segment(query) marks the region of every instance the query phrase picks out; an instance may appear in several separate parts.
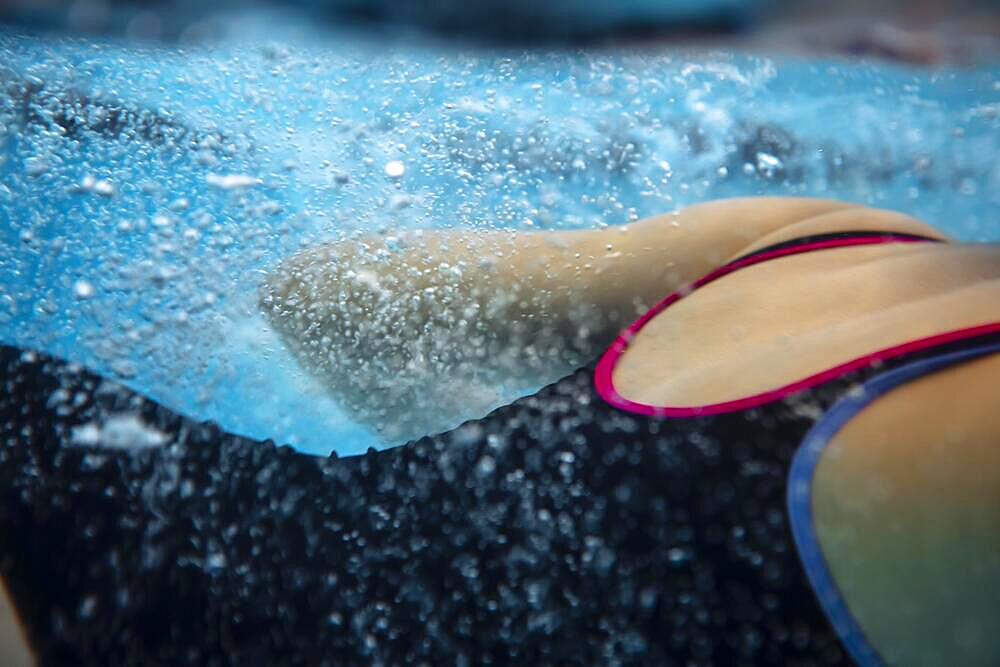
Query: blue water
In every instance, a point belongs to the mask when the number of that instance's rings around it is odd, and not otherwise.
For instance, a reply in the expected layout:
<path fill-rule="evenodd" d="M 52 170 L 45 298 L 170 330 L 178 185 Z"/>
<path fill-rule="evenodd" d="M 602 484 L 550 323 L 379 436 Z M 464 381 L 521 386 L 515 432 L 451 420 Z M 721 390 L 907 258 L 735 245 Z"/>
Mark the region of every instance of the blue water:
<path fill-rule="evenodd" d="M 168 47 L 0 32 L 0 230 L 0 340 L 58 354 L 105 372 L 191 416 L 218 421 L 226 429 L 320 453 L 353 453 L 378 444 L 299 370 L 256 311 L 256 288 L 267 269 L 299 248 L 357 233 L 440 227 L 546 229 L 614 225 L 708 199 L 738 195 L 800 195 L 838 198 L 910 213 L 965 241 L 999 241 L 1000 67 L 928 70 L 652 49 L 629 51 L 462 51 L 428 42 L 369 43 L 349 33 L 320 32 L 273 15 L 249 14 L 237 20 L 229 38 L 205 47 Z M 401 178 L 385 175 L 390 162 L 403 163 Z M 220 188 L 227 177 L 240 176 L 244 187 Z"/>

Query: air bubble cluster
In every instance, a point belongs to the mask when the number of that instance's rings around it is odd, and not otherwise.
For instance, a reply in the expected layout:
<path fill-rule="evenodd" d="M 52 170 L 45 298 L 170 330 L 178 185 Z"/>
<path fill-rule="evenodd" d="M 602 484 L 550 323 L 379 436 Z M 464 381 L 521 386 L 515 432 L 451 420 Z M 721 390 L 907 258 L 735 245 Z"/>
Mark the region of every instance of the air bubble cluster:
<path fill-rule="evenodd" d="M 580 335 L 569 351 L 545 342 L 546 317 L 565 298 L 549 289 L 488 293 L 523 237 L 538 232 L 611 227 L 714 198 L 753 195 L 804 195 L 844 199 L 912 214 L 963 240 L 997 240 L 997 89 L 988 70 L 920 72 L 851 64 L 834 65 L 725 54 L 674 53 L 666 47 L 571 52 L 459 51 L 413 41 L 373 43 L 349 33 L 335 39 L 275 18 L 247 16 L 233 36 L 211 45 L 151 50 L 125 43 L 0 33 L 0 208 L 0 338 L 54 353 L 131 382 L 188 413 L 246 432 L 326 454 L 332 434 L 342 453 L 361 451 L 482 414 L 590 359 L 607 328 L 635 311 L 611 314 L 584 307 L 574 320 Z M 268 278 L 301 249 L 355 246 L 364 254 L 353 277 L 332 265 L 296 269 L 303 302 L 266 302 Z M 456 260 L 445 249 L 413 261 L 433 239 L 470 229 L 505 240 Z M 290 349 L 275 330 L 273 308 L 280 308 L 290 326 L 321 329 L 309 351 Z M 500 312 L 521 319 L 505 346 L 492 339 L 484 324 Z M 360 390 L 384 398 L 383 416 L 353 414 L 349 394 Z M 336 351 L 346 344 L 361 358 L 370 347 L 397 347 L 395 354 L 370 354 L 366 369 L 343 364 Z M 330 321 L 334 308 L 316 297 L 359 300 Z M 400 405 L 425 416 L 400 425 Z M 474 378 L 445 392 L 448 377 Z M 594 270 L 590 258 L 580 257 L 579 271 Z M 393 276 L 386 267 L 415 264 Z M 302 373 L 303 358 L 316 373 Z"/>

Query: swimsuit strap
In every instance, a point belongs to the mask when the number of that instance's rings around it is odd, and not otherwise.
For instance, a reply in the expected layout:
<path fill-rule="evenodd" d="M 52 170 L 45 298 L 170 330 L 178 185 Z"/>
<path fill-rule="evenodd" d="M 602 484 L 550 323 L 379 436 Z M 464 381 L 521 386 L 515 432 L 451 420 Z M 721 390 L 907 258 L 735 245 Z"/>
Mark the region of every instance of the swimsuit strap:
<path fill-rule="evenodd" d="M 699 406 L 656 406 L 631 401 L 617 392 L 612 379 L 614 368 L 630 343 L 644 326 L 658 314 L 698 289 L 727 275 L 748 267 L 783 257 L 827 249 L 893 243 L 941 242 L 937 239 L 917 235 L 871 231 L 855 231 L 809 236 L 776 244 L 737 258 L 669 295 L 651 308 L 616 338 L 598 361 L 593 378 L 595 388 L 600 397 L 611 406 L 632 413 L 655 418 L 679 418 L 703 416 L 741 411 L 779 400 L 789 395 L 814 387 L 873 364 L 947 344 L 1000 331 L 1000 321 L 918 339 L 870 353 L 778 388 L 734 400 Z"/>

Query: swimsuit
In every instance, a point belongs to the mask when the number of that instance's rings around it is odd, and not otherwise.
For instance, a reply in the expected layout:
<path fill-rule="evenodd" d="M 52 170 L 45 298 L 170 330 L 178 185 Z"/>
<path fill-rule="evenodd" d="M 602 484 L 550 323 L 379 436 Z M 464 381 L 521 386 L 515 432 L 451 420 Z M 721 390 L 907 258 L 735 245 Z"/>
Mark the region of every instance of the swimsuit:
<path fill-rule="evenodd" d="M 895 369 L 990 353 L 1000 341 L 1000 323 L 898 347 L 735 405 L 674 408 L 631 404 L 614 392 L 610 371 L 630 338 L 619 338 L 600 361 L 476 421 L 396 448 L 355 457 L 322 459 L 226 433 L 213 424 L 196 422 L 72 364 L 13 348 L 0 347 L 0 494 L 0 570 L 43 664 L 614 665 L 841 665 L 867 650 L 837 610 L 817 598 L 811 580 L 822 586 L 823 563 L 811 549 L 808 506 L 789 494 L 789 473 L 807 485 L 810 461 L 795 454 L 806 435 L 821 429 L 806 452 L 822 451 L 824 415 L 853 388 Z M 695 288 L 731 271 L 790 254 L 858 244 L 921 241 L 915 237 L 865 232 L 805 239 L 766 249 L 737 260 L 695 284 Z M 653 315 L 682 297 L 676 294 L 655 307 Z"/>

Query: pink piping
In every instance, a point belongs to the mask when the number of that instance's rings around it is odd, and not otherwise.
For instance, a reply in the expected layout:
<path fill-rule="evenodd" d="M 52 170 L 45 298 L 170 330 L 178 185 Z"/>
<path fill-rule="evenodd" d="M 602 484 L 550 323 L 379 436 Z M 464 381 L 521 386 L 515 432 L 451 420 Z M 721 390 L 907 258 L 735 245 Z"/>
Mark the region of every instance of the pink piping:
<path fill-rule="evenodd" d="M 757 394 L 729 401 L 699 406 L 678 407 L 649 405 L 632 401 L 620 395 L 614 387 L 612 377 L 615 366 L 633 338 L 656 315 L 697 289 L 742 268 L 781 257 L 823 249 L 895 242 L 899 243 L 928 242 L 932 240 L 888 234 L 883 236 L 871 236 L 820 241 L 784 248 L 747 257 L 727 264 L 671 294 L 655 305 L 617 337 L 599 360 L 594 373 L 594 385 L 601 398 L 610 405 L 628 412 L 651 417 L 670 418 L 705 416 L 744 410 L 762 405 L 832 380 L 847 373 L 878 362 L 948 343 L 1000 331 L 1000 321 L 953 331 L 915 340 L 873 352 L 786 385 Z"/>

